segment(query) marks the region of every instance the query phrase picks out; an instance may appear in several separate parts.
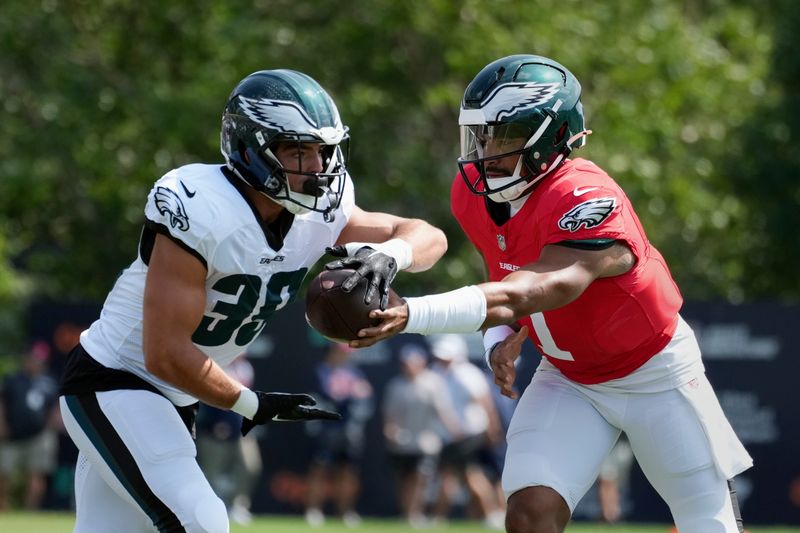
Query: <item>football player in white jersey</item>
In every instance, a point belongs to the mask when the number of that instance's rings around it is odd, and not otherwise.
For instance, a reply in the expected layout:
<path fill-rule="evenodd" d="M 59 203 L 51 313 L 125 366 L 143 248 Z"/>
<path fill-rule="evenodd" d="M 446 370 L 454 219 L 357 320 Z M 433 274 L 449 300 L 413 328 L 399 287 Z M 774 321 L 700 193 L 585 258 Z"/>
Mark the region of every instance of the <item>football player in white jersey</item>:
<path fill-rule="evenodd" d="M 195 446 L 190 433 L 198 400 L 243 415 L 242 433 L 268 421 L 337 418 L 337 414 L 315 408 L 313 398 L 303 394 L 267 393 L 248 389 L 221 370 L 255 339 L 272 314 L 294 299 L 307 271 L 328 249 L 358 270 L 345 284 L 351 289 L 362 276 L 370 280 L 364 299 L 380 298 L 385 305 L 389 285 L 398 270 L 420 271 L 429 268 L 446 252 L 445 234 L 423 221 L 363 210 L 354 204 L 353 184 L 345 168 L 347 133 L 332 99 L 314 79 L 289 69 L 254 72 L 239 83 L 230 96 L 222 117 L 221 147 L 225 165 L 190 164 L 171 171 L 157 181 L 146 200 L 145 223 L 136 260 L 122 273 L 106 300 L 100 318 L 82 333 L 80 343 L 70 354 L 62 384 L 60 401 L 66 429 L 80 450 L 75 481 L 77 512 L 75 532 L 227 532 L 229 527 L 225 506 L 212 490 L 195 460 Z"/>

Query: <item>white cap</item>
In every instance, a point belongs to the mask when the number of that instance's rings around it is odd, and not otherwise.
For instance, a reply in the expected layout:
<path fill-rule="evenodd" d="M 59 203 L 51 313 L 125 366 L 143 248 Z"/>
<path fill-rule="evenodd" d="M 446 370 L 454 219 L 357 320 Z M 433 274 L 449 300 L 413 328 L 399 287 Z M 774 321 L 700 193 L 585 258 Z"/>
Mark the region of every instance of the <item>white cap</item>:
<path fill-rule="evenodd" d="M 466 342 L 462 336 L 457 334 L 444 334 L 434 339 L 431 346 L 431 352 L 435 358 L 445 361 L 451 361 L 462 362 L 468 360 L 468 347 Z"/>

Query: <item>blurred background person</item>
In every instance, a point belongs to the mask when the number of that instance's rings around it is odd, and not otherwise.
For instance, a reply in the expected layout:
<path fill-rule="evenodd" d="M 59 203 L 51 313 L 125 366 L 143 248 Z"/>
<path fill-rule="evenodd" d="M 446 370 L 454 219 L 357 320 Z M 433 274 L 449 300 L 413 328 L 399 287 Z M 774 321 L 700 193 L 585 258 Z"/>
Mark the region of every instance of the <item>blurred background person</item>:
<path fill-rule="evenodd" d="M 240 524 L 248 524 L 252 519 L 250 509 L 252 492 L 262 470 L 262 460 L 258 440 L 265 430 L 265 426 L 257 426 L 245 436 L 241 436 L 242 416 L 230 410 L 222 410 L 202 403 L 196 422 L 198 461 L 214 491 L 224 503 L 231 520 Z M 247 387 L 252 387 L 254 380 L 254 368 L 245 355 L 241 355 L 224 368 L 226 373 Z"/>
<path fill-rule="evenodd" d="M 308 479 L 308 491 L 305 515 L 307 523 L 315 528 L 325 522 L 324 505 L 327 500 L 333 500 L 336 511 L 347 526 L 358 526 L 361 521 L 356 505 L 360 489 L 360 464 L 362 460 L 366 425 L 374 412 L 373 388 L 359 367 L 349 359 L 353 349 L 343 343 L 334 343 L 328 348 L 324 360 L 316 366 L 317 390 L 315 396 L 321 408 L 337 410 L 342 416 L 341 420 L 306 424 L 307 432 L 314 440 L 314 451 Z"/>
<path fill-rule="evenodd" d="M 477 509 L 466 509 L 468 516 L 473 511 L 482 517 L 488 527 L 495 529 L 504 529 L 504 511 L 497 501 L 493 486 L 486 474 L 481 463 L 480 452 L 487 444 L 499 442 L 502 438 L 498 415 L 492 400 L 490 389 L 483 372 L 468 360 L 468 346 L 463 337 L 457 334 L 447 334 L 436 337 L 432 342 L 431 350 L 434 360 L 433 370 L 443 379 L 459 425 L 457 433 L 450 434 L 442 449 L 439 467 L 440 487 L 439 496 L 434 509 L 434 519 L 438 522 L 446 521 L 461 483 L 465 486 Z"/>
<path fill-rule="evenodd" d="M 493 488 L 493 496 L 498 507 L 505 513 L 506 507 L 506 497 L 501 484 L 502 469 L 504 465 L 507 446 L 505 435 L 517 404 L 517 400 L 504 396 L 499 388 L 494 385 L 494 375 L 483 360 L 475 364 L 482 372 L 489 388 L 491 400 L 498 417 L 500 433 L 497 439 L 488 440 L 478 453 L 487 476 Z M 483 351 L 482 337 L 478 336 L 478 350 Z"/>
<path fill-rule="evenodd" d="M 47 476 L 52 473 L 56 466 L 57 444 L 56 428 L 58 418 L 56 381 L 48 375 L 49 345 L 42 340 L 33 343 L 24 357 L 20 369 L 10 374 L 3 380 L 0 407 L 0 510 L 8 509 L 17 476 L 23 480 L 24 488 L 22 502 L 25 509 L 39 509 L 47 488 Z"/>
<path fill-rule="evenodd" d="M 437 460 L 442 447 L 442 437 L 446 434 L 459 435 L 459 423 L 449 396 L 441 393 L 447 387 L 441 376 L 428 368 L 428 359 L 423 347 L 409 343 L 399 351 L 400 374 L 392 378 L 387 384 L 382 406 L 384 436 L 391 466 L 396 476 L 398 497 L 401 509 L 406 520 L 414 528 L 424 527 L 427 523 L 424 495 L 425 490 L 435 473 Z"/>
<path fill-rule="evenodd" d="M 602 464 L 597 481 L 597 491 L 600 508 L 600 518 L 605 522 L 611 524 L 621 521 L 624 517 L 625 508 L 623 502 L 628 489 L 630 474 L 634 459 L 633 452 L 624 432 Z"/>

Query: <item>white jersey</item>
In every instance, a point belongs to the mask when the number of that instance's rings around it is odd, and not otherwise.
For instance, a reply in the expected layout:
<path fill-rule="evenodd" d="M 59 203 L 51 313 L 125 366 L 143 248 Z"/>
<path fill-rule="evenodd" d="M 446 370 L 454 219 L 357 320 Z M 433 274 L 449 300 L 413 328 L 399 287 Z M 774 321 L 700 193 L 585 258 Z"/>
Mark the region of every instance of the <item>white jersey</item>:
<path fill-rule="evenodd" d="M 149 253 L 145 236 L 153 230 L 167 234 L 207 266 L 205 314 L 191 339 L 200 350 L 220 365 L 225 366 L 244 351 L 262 330 L 271 315 L 294 299 L 308 270 L 324 253 L 326 247 L 334 245 L 347 222 L 354 206 L 353 184 L 348 175 L 341 203 L 332 222 L 326 222 L 321 213 L 313 212 L 296 216 L 279 250 L 272 249 L 251 205 L 222 171 L 219 165 L 191 164 L 171 171 L 156 182 L 149 195 L 145 211 L 146 225 L 137 259 L 123 272 L 105 301 L 100 318 L 81 334 L 81 344 L 92 357 L 104 366 L 133 373 L 156 387 L 177 406 L 193 404 L 197 399 L 150 374 L 145 367 L 142 344 L 143 298 Z"/>

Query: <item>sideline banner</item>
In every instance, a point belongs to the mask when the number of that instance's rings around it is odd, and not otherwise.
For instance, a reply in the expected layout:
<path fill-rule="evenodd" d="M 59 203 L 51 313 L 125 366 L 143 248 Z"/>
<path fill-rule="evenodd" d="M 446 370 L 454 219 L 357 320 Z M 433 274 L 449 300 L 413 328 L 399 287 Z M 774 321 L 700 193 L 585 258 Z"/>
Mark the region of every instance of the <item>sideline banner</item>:
<path fill-rule="evenodd" d="M 800 364 L 796 335 L 800 332 L 800 306 L 774 303 L 731 304 L 686 302 L 682 314 L 696 332 L 702 352 L 707 375 L 732 426 L 754 460 L 754 467 L 736 477 L 736 486 L 745 524 L 800 524 L 800 415 L 798 411 L 798 399 Z M 637 468 L 633 476 L 630 494 L 632 507 L 629 519 L 643 521 L 669 519 L 662 502 Z"/>

